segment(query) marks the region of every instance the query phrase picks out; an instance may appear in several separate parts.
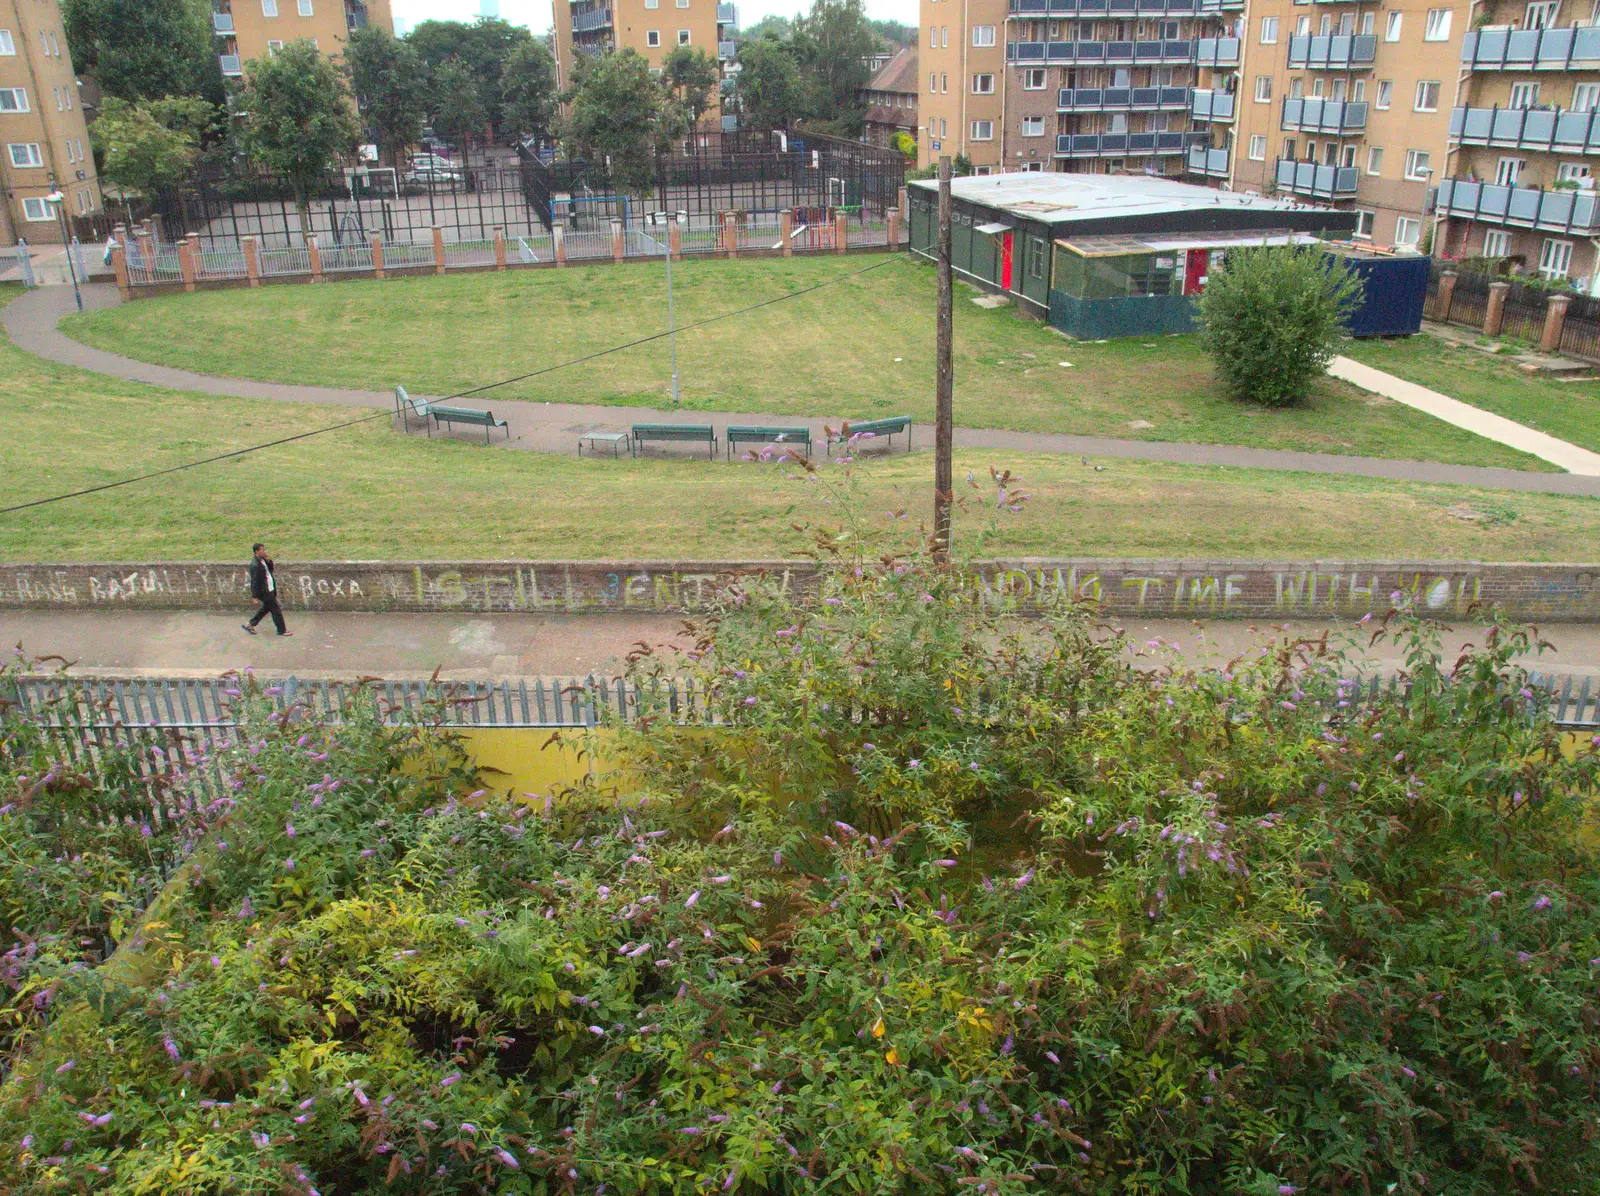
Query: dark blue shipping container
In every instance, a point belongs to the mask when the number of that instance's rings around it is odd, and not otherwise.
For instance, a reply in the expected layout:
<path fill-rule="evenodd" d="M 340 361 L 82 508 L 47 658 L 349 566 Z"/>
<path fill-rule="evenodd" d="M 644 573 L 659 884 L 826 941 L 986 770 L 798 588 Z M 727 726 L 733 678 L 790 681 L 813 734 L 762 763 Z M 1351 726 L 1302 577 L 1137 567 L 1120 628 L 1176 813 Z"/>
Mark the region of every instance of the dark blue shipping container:
<path fill-rule="evenodd" d="M 1412 335 L 1420 331 L 1429 278 L 1431 258 L 1420 255 L 1390 256 L 1368 254 L 1358 250 L 1330 250 L 1330 258 L 1345 265 L 1364 282 L 1364 294 L 1349 323 L 1349 334 L 1356 337 Z"/>

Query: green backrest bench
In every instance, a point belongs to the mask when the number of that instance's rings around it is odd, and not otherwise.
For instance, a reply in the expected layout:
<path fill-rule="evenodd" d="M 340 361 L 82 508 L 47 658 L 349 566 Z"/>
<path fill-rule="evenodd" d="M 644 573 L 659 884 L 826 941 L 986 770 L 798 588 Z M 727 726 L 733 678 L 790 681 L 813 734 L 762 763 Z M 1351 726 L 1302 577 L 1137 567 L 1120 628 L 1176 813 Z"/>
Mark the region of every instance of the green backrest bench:
<path fill-rule="evenodd" d="M 810 453 L 812 441 L 811 428 L 802 426 L 779 426 L 729 425 L 725 432 L 728 456 L 730 460 L 734 445 L 738 443 L 755 443 L 779 445 L 804 445 L 808 457 Z"/>
<path fill-rule="evenodd" d="M 432 425 L 428 419 L 431 414 L 432 406 L 429 402 L 415 399 L 410 396 L 404 387 L 397 386 L 395 390 L 396 418 L 402 421 L 403 428 L 408 432 L 412 416 L 420 416 L 430 437 Z"/>
<path fill-rule="evenodd" d="M 707 443 L 709 456 L 713 456 L 717 440 L 714 427 L 710 425 L 668 424 L 632 424 L 630 431 L 635 447 L 640 446 L 649 441 Z"/>
<path fill-rule="evenodd" d="M 457 422 L 485 426 L 485 443 L 489 443 L 490 429 L 496 427 L 505 428 L 509 441 L 509 428 L 505 420 L 496 420 L 491 411 L 432 404 L 429 409 L 437 422 L 453 424 Z"/>
<path fill-rule="evenodd" d="M 828 444 L 838 442 L 843 443 L 857 436 L 868 436 L 872 437 L 885 436 L 890 439 L 892 449 L 892 435 L 903 431 L 906 436 L 906 450 L 910 452 L 912 419 L 909 415 L 871 420 L 849 420 L 839 432 L 830 434 Z"/>

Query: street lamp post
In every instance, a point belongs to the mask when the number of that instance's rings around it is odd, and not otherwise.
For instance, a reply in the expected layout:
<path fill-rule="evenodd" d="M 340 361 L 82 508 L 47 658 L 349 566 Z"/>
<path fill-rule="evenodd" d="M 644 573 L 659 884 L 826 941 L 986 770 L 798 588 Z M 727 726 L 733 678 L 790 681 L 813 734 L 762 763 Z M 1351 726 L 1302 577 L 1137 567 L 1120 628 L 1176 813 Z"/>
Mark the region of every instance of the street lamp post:
<path fill-rule="evenodd" d="M 671 238 L 670 229 L 666 257 L 666 275 L 669 318 L 669 338 L 671 361 L 671 386 L 672 400 L 674 407 L 680 406 L 679 377 L 676 353 L 675 319 L 673 296 Z M 682 225 L 685 213 L 672 214 L 664 212 L 660 214 L 669 225 L 675 218 Z"/>
<path fill-rule="evenodd" d="M 66 219 L 64 207 L 66 196 L 57 188 L 44 199 L 55 207 L 63 237 L 63 248 L 69 264 L 69 271 L 72 281 L 77 309 L 81 313 L 84 307 L 70 241 L 70 235 Z"/>

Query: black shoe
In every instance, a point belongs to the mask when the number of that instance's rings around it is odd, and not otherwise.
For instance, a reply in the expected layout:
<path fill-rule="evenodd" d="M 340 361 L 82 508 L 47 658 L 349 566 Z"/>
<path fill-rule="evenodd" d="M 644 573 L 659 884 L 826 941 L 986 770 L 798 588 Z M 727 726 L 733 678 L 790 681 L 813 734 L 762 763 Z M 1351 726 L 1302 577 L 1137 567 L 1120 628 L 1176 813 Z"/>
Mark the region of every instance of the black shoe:
<path fill-rule="evenodd" d="M 252 636 L 256 635 L 257 631 L 255 627 L 247 623 L 242 625 L 242 629 Z"/>

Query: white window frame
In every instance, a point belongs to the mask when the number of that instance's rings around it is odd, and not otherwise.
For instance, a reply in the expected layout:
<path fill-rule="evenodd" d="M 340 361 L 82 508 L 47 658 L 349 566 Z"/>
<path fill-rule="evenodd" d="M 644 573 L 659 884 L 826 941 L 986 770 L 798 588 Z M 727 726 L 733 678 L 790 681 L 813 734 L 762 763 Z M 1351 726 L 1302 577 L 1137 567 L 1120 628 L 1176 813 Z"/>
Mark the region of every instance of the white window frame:
<path fill-rule="evenodd" d="M 1259 35 L 1259 44 L 1266 45 L 1274 45 L 1278 43 L 1279 18 L 1275 16 L 1261 17 Z"/>
<path fill-rule="evenodd" d="M 970 134 L 969 139 L 973 141 L 993 141 L 993 120 L 973 120 L 970 125 Z"/>
<path fill-rule="evenodd" d="M 14 106 L 8 108 L 0 105 L 0 114 L 24 114 L 31 111 L 27 89 L 19 86 L 10 88 L 0 88 L 0 96 L 8 97 Z"/>
<path fill-rule="evenodd" d="M 1397 218 L 1394 242 L 1395 247 L 1407 247 L 1414 248 L 1420 244 L 1421 232 L 1421 220 L 1416 217 L 1402 217 Z"/>
<path fill-rule="evenodd" d="M 1508 107 L 1514 109 L 1530 109 L 1538 106 L 1539 102 L 1540 84 L 1536 81 L 1524 81 L 1511 84 Z"/>
<path fill-rule="evenodd" d="M 1557 177 L 1560 182 L 1576 182 L 1593 177 L 1592 169 L 1589 163 L 1581 161 L 1567 161 L 1558 163 Z"/>
<path fill-rule="evenodd" d="M 948 48 L 948 26 L 941 26 L 941 48 Z"/>
<path fill-rule="evenodd" d="M 298 15 L 302 17 L 310 17 L 314 16 L 314 5 L 313 0 L 298 0 Z"/>
<path fill-rule="evenodd" d="M 1431 151 L 1408 149 L 1405 165 L 1405 179 L 1412 181 L 1426 181 L 1432 178 L 1431 167 Z"/>
<path fill-rule="evenodd" d="M 986 72 L 975 74 L 972 78 L 972 95 L 992 95 L 994 91 L 994 74 Z"/>
<path fill-rule="evenodd" d="M 660 48 L 661 42 L 659 30 L 648 30 L 646 34 L 647 40 L 647 48 Z"/>
<path fill-rule="evenodd" d="M 1573 241 L 1557 238 L 1545 238 L 1541 246 L 1538 273 L 1546 279 L 1565 279 L 1570 277 Z"/>
<path fill-rule="evenodd" d="M 1270 103 L 1272 98 L 1272 75 L 1260 75 L 1255 78 L 1253 92 L 1253 100 L 1257 103 Z"/>
<path fill-rule="evenodd" d="M 1484 235 L 1482 255 L 1487 258 L 1499 258 L 1509 256 L 1511 242 L 1509 231 L 1502 229 L 1491 229 L 1486 231 Z"/>
<path fill-rule="evenodd" d="M 283 49 L 284 43 L 282 39 L 269 39 L 267 43 L 268 57 L 275 57 Z"/>
<path fill-rule="evenodd" d="M 1600 83 L 1594 82 L 1581 82 L 1574 85 L 1571 110 L 1575 112 L 1588 112 L 1600 107 Z"/>
<path fill-rule="evenodd" d="M 13 35 L 9 28 L 0 28 L 0 56 L 15 56 L 16 52 Z"/>
<path fill-rule="evenodd" d="M 1366 167 L 1366 174 L 1373 176 L 1381 176 L 1384 157 L 1384 147 L 1378 146 L 1371 146 L 1368 152 L 1368 161 Z"/>
<path fill-rule="evenodd" d="M 1402 18 L 1403 14 L 1399 11 L 1392 11 L 1387 14 L 1384 41 L 1393 43 L 1400 40 L 1402 28 Z"/>
<path fill-rule="evenodd" d="M 1355 239 L 1371 240 L 1375 223 L 1375 212 L 1368 210 L 1357 209 L 1356 213 L 1358 217 L 1358 224 L 1352 235 Z"/>
<path fill-rule="evenodd" d="M 1026 137 L 1044 137 L 1044 118 L 1041 114 L 1021 117 L 1021 136 Z"/>
<path fill-rule="evenodd" d="M 44 163 L 40 145 L 36 143 L 10 143 L 7 148 L 10 165 L 19 169 L 42 168 Z M 20 159 L 18 151 L 23 151 Z"/>
<path fill-rule="evenodd" d="M 1374 103 L 1374 107 L 1379 110 L 1387 110 L 1392 106 L 1393 80 L 1379 80 L 1377 84 L 1376 97 Z"/>
<path fill-rule="evenodd" d="M 264 18 L 277 18 L 279 14 L 277 0 L 261 0 L 262 14 Z"/>
<path fill-rule="evenodd" d="M 1419 79 L 1416 85 L 1413 110 L 1419 112 L 1437 112 L 1440 98 L 1442 94 L 1442 81 Z M 1431 103 L 1427 103 L 1429 88 L 1432 88 Z"/>
<path fill-rule="evenodd" d="M 1425 26 L 1423 40 L 1427 42 L 1435 42 L 1448 41 L 1450 36 L 1452 13 L 1451 8 L 1433 8 L 1426 11 Z"/>
<path fill-rule="evenodd" d="M 676 0 L 676 7 L 680 9 L 689 9 L 689 0 Z"/>
<path fill-rule="evenodd" d="M 930 72 L 930 84 L 929 88 L 930 94 L 938 94 L 937 81 L 938 79 L 937 72 Z"/>
<path fill-rule="evenodd" d="M 1251 134 L 1248 145 L 1248 159 L 1255 161 L 1265 161 L 1267 145 L 1267 136 L 1260 134 Z"/>
<path fill-rule="evenodd" d="M 1048 73 L 1046 68 L 1030 68 L 1023 71 L 1023 90 L 1045 90 L 1048 83 Z M 1037 82 L 1032 81 L 1037 78 Z"/>
<path fill-rule="evenodd" d="M 681 29 L 677 31 L 677 46 L 686 46 L 691 44 L 691 31 L 688 29 Z"/>
<path fill-rule="evenodd" d="M 1496 164 L 1495 185 L 1514 187 L 1520 185 L 1520 178 L 1527 165 L 1527 159 L 1509 156 L 1498 157 Z"/>
<path fill-rule="evenodd" d="M 980 48 L 986 48 L 993 47 L 996 43 L 996 27 L 992 25 L 973 25 L 972 30 L 972 46 Z"/>
<path fill-rule="evenodd" d="M 1559 0 L 1535 0 L 1525 6 L 1523 29 L 1530 30 L 1552 28 L 1556 27 L 1559 8 Z"/>
<path fill-rule="evenodd" d="M 22 197 L 22 207 L 25 221 L 33 223 L 40 223 L 52 221 L 56 218 L 51 214 L 48 202 L 42 197 Z"/>
<path fill-rule="evenodd" d="M 659 9 L 659 0 L 644 0 L 644 5 L 645 9 L 654 11 Z"/>

